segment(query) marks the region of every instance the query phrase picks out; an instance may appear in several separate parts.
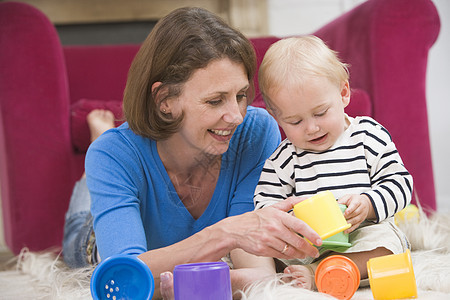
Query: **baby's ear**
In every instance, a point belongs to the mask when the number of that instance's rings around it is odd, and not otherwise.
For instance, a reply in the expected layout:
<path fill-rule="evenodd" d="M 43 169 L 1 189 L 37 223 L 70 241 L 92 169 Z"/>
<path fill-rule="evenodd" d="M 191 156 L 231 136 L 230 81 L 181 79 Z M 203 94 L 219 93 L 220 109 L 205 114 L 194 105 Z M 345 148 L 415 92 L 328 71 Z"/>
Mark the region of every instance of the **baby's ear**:
<path fill-rule="evenodd" d="M 348 80 L 347 80 L 341 84 L 341 96 L 344 107 L 346 107 L 350 102 L 350 89 Z"/>

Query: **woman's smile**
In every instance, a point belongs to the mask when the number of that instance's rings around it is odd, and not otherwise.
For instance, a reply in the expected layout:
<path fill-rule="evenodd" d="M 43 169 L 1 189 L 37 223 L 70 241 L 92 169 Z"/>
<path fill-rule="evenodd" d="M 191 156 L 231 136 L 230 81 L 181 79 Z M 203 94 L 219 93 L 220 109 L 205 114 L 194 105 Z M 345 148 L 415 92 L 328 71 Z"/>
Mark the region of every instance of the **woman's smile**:
<path fill-rule="evenodd" d="M 228 141 L 231 139 L 234 130 L 229 129 L 225 130 L 222 130 L 208 129 L 208 131 L 212 137 L 221 142 Z"/>

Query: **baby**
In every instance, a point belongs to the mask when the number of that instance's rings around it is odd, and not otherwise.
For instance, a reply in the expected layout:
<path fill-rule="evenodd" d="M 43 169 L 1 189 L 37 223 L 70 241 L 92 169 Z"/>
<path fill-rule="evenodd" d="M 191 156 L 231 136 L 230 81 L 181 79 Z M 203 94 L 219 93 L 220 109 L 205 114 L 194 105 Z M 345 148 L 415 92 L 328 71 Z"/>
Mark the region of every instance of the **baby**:
<path fill-rule="evenodd" d="M 269 48 L 260 67 L 259 84 L 267 108 L 284 131 L 287 137 L 266 162 L 256 189 L 254 199 L 256 209 L 282 201 L 289 197 L 309 197 L 326 190 L 331 191 L 340 203 L 347 206 L 344 216 L 352 226 L 347 230 L 352 246 L 339 253 L 321 248 L 319 258 L 309 258 L 302 260 L 283 260 L 282 268 L 298 285 L 308 289 L 314 289 L 314 273 L 318 263 L 328 255 L 339 254 L 349 257 L 356 263 L 361 273 L 362 285 L 368 285 L 366 263 L 370 258 L 405 252 L 410 246 L 405 235 L 393 224 L 393 215 L 410 203 L 414 181 L 405 167 L 388 131 L 376 121 L 367 116 L 352 118 L 344 112 L 350 101 L 349 73 L 346 65 L 339 60 L 335 52 L 328 48 L 322 40 L 313 36 L 281 39 Z M 290 251 L 287 243 L 280 252 Z"/>

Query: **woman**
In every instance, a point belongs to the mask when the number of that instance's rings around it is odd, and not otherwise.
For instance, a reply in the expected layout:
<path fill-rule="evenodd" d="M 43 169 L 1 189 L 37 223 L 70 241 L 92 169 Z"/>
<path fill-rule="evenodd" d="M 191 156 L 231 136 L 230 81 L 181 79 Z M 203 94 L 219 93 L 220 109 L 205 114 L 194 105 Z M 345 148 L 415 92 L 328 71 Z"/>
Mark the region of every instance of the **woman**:
<path fill-rule="evenodd" d="M 84 228 L 76 238 L 70 237 L 67 225 L 64 251 L 70 258 L 73 244 L 81 243 L 81 256 L 96 261 L 95 248 L 102 259 L 120 253 L 137 255 L 150 267 L 158 287 L 161 273 L 173 270 L 175 265 L 186 263 L 219 260 L 230 252 L 235 268 L 231 273 L 233 289 L 238 289 L 263 275 L 258 258 L 253 260 L 239 259 L 239 255 L 245 252 L 263 256 L 286 258 L 316 256 L 318 251 L 296 233 L 300 233 L 320 245 L 320 237 L 301 221 L 286 213 L 299 200 L 293 199 L 253 213 L 253 194 L 266 158 L 275 150 L 280 141 L 278 126 L 265 110 L 248 107 L 253 89 L 253 78 L 256 66 L 255 54 L 251 43 L 240 33 L 206 10 L 198 8 L 183 8 L 174 11 L 159 21 L 141 47 L 131 66 L 124 95 L 124 111 L 127 123 L 100 136 L 90 147 L 86 157 L 87 185 L 92 199 L 91 209 L 92 217 L 87 213 L 86 222 L 78 227 Z M 155 298 L 160 297 L 160 290 L 155 290 Z M 161 280 L 167 279 L 170 287 L 170 277 L 163 276 Z M 95 235 L 91 234 L 92 222 Z M 69 213 L 67 224 L 71 224 Z"/>

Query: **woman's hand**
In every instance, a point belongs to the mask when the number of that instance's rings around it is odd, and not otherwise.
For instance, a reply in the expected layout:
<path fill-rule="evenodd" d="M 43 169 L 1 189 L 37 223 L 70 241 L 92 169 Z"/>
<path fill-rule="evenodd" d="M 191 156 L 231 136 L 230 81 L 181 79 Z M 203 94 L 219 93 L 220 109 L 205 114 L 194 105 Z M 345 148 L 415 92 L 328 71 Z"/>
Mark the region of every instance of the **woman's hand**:
<path fill-rule="evenodd" d="M 247 252 L 258 256 L 262 256 L 282 258 L 286 259 L 312 257 L 318 257 L 318 250 L 302 237 L 304 237 L 316 245 L 320 246 L 322 242 L 318 234 L 314 231 L 305 223 L 287 212 L 302 199 L 295 197 L 291 197 L 274 205 L 241 215 L 228 218 L 224 220 L 227 224 L 226 229 L 236 242 L 235 248 L 240 248 Z"/>
<path fill-rule="evenodd" d="M 346 204 L 347 208 L 344 213 L 344 217 L 345 217 L 348 223 L 353 224 L 350 228 L 344 231 L 345 233 L 349 233 L 353 231 L 358 228 L 361 223 L 367 219 L 371 219 L 375 217 L 375 215 L 370 199 L 366 195 L 362 194 L 361 195 L 355 194 L 348 194 L 350 195 L 345 195 L 338 200 L 338 204 Z"/>

